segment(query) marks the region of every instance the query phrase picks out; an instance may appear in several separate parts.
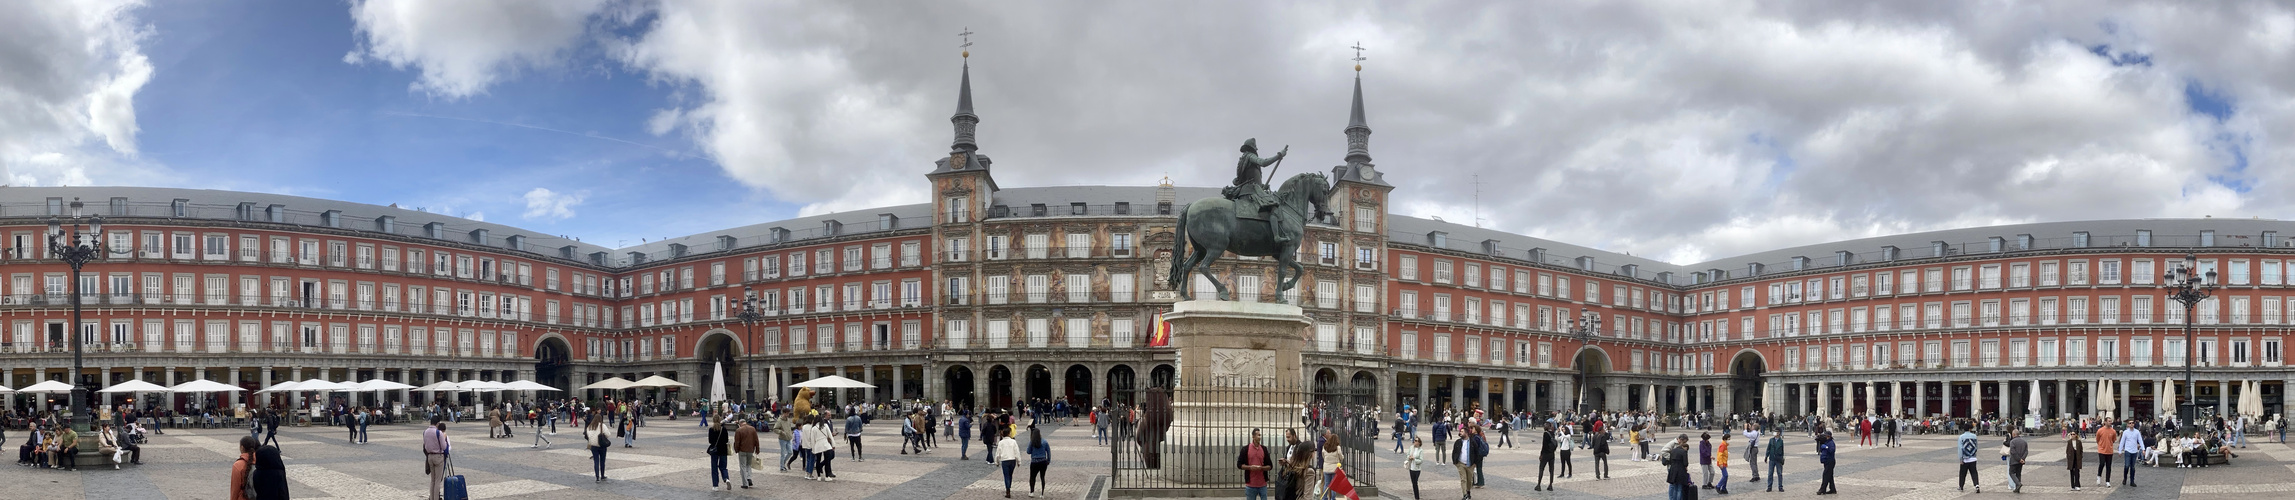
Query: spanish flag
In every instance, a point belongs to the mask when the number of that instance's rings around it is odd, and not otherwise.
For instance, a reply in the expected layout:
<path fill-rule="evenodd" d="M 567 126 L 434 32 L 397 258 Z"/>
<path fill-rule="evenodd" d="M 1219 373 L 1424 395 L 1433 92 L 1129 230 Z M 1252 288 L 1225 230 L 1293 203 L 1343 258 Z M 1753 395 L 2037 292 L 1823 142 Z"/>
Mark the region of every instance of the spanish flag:
<path fill-rule="evenodd" d="M 1163 314 L 1159 313 L 1154 317 L 1154 327 L 1148 342 L 1148 347 L 1164 347 L 1169 346 L 1170 341 L 1171 329 L 1169 323 L 1164 319 Z"/>

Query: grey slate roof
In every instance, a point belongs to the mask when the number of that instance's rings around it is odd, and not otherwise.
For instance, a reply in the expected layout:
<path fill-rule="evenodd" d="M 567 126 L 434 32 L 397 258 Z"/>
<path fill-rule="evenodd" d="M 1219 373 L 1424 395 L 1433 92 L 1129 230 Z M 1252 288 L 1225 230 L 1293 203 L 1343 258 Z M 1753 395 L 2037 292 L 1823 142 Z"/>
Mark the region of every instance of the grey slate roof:
<path fill-rule="evenodd" d="M 547 257 L 559 257 L 559 248 L 569 245 L 577 246 L 577 259 L 591 252 L 611 250 L 604 247 L 515 227 L 408 209 L 344 201 L 264 193 L 200 189 L 106 186 L 82 187 L 9 187 L 0 187 L 0 217 L 46 217 L 48 198 L 61 198 L 66 205 L 76 197 L 84 204 L 83 215 L 154 217 L 173 217 L 172 202 L 178 199 L 188 200 L 185 216 L 189 218 L 231 220 L 238 219 L 238 207 L 243 203 L 254 203 L 258 221 L 265 220 L 263 211 L 271 205 L 282 205 L 286 213 L 286 223 L 322 226 L 321 213 L 331 210 L 340 211 L 342 229 L 377 232 L 376 218 L 387 216 L 395 218 L 396 235 L 424 237 L 423 226 L 429 223 L 443 223 L 445 240 L 471 244 L 470 233 L 481 228 L 487 231 L 490 246 L 504 247 L 509 236 L 524 236 L 529 250 Z M 123 212 L 115 213 L 110 204 L 114 197 L 127 199 Z"/>

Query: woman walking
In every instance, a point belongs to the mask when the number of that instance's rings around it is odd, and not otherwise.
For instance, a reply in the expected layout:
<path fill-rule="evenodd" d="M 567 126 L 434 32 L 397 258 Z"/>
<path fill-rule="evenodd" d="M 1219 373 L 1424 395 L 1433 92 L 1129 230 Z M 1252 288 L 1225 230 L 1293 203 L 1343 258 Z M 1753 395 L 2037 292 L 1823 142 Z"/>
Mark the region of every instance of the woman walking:
<path fill-rule="evenodd" d="M 611 444 L 610 437 L 606 435 L 603 427 L 593 420 L 590 426 L 583 429 L 585 444 L 589 449 L 593 464 L 594 481 L 599 482 L 606 481 L 605 470 L 606 456 Z"/>
<path fill-rule="evenodd" d="M 730 437 L 724 419 L 711 424 L 707 431 L 706 446 L 705 450 L 710 464 L 710 478 L 713 491 L 719 488 L 722 481 L 724 490 L 731 491 L 733 486 L 727 465 L 728 458 L 730 454 Z"/>
<path fill-rule="evenodd" d="M 1574 469 L 1571 457 L 1571 451 L 1576 445 L 1577 440 L 1571 424 L 1565 423 L 1560 426 L 1559 441 L 1556 447 L 1558 462 L 1559 477 L 1566 478 L 1572 477 Z"/>
<path fill-rule="evenodd" d="M 289 485 L 280 450 L 277 446 L 265 446 L 256 451 L 255 470 L 249 477 L 253 481 L 257 500 L 282 499 L 290 498 Z"/>
<path fill-rule="evenodd" d="M 1004 498 L 1011 498 L 1010 494 L 1012 477 L 1019 456 L 1021 451 L 1016 440 L 1005 432 L 999 426 L 997 434 L 1003 434 L 996 444 L 992 458 L 998 462 L 1002 470 L 1005 488 Z"/>
<path fill-rule="evenodd" d="M 2070 486 L 2072 491 L 2081 491 L 2080 479 L 2084 459 L 2083 454 L 2084 450 L 2080 440 L 2079 432 L 2069 430 L 2066 434 L 2066 458 L 2070 479 Z"/>
<path fill-rule="evenodd" d="M 812 443 L 812 451 L 817 458 L 816 470 L 818 481 L 833 482 L 836 477 L 833 471 L 833 461 L 836 455 L 834 436 L 835 432 L 825 418 L 816 417 L 812 426 L 807 432 L 808 438 Z"/>
<path fill-rule="evenodd" d="M 254 491 L 250 473 L 255 469 L 256 453 L 259 447 L 258 440 L 253 436 L 242 437 L 239 443 L 239 455 L 232 464 L 228 498 L 232 500 L 258 500 L 249 495 Z"/>
<path fill-rule="evenodd" d="M 1040 498 L 1042 494 L 1049 492 L 1048 478 L 1046 474 L 1049 465 L 1051 450 L 1050 446 L 1042 439 L 1040 431 L 1032 425 L 1030 431 L 1030 443 L 1027 449 L 1030 459 L 1028 482 L 1030 490 L 1029 496 L 1033 498 Z M 1039 479 L 1043 481 L 1043 492 L 1038 492 L 1037 486 Z"/>

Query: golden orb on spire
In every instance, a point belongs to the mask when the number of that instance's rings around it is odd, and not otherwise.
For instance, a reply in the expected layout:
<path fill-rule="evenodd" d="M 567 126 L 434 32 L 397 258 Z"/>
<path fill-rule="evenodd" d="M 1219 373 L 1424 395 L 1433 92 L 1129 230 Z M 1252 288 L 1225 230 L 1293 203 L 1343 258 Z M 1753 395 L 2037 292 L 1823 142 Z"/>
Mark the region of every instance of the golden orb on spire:
<path fill-rule="evenodd" d="M 1362 66 L 1360 64 L 1356 64 L 1354 67 L 1355 71 L 1359 72 L 1362 70 Z"/>
<path fill-rule="evenodd" d="M 962 53 L 962 57 L 968 59 L 969 55 L 969 51 L 963 51 Z"/>

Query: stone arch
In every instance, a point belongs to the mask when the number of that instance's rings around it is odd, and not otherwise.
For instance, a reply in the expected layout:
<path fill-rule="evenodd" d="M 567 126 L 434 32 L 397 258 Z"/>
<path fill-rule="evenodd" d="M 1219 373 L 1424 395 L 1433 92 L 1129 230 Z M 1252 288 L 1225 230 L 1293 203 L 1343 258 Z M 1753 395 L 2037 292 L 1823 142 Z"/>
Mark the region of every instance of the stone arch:
<path fill-rule="evenodd" d="M 1586 355 L 1590 353 L 1599 356 L 1599 363 L 1587 367 L 1597 369 L 1597 373 L 1606 373 L 1616 371 L 1615 367 L 1616 359 L 1605 350 L 1597 346 L 1586 344 L 1572 354 L 1571 361 L 1573 368 L 1580 368 L 1579 363 L 1586 359 Z"/>
<path fill-rule="evenodd" d="M 716 363 L 723 363 L 726 394 L 730 398 L 740 399 L 744 397 L 745 382 L 742 351 L 740 338 L 725 329 L 712 329 L 699 335 L 690 354 L 698 378 L 693 382 L 693 390 L 702 397 L 707 397 Z"/>
<path fill-rule="evenodd" d="M 1738 414 L 1763 411 L 1765 401 L 1766 389 L 1763 378 L 1769 366 L 1764 353 L 1755 349 L 1748 348 L 1740 350 L 1731 356 L 1727 371 L 1730 376 L 1731 406 L 1727 411 Z"/>
<path fill-rule="evenodd" d="M 573 383 L 571 362 L 574 358 L 571 341 L 556 333 L 549 333 L 541 336 L 531 351 L 535 362 L 535 381 L 564 391 L 571 391 L 574 387 Z"/>
<path fill-rule="evenodd" d="M 1378 376 L 1367 370 L 1358 370 L 1350 378 L 1348 386 L 1352 403 L 1362 406 L 1374 405 L 1378 396 Z"/>
<path fill-rule="evenodd" d="M 740 355 L 750 352 L 742 335 L 724 328 L 715 328 L 703 332 L 695 338 L 688 352 L 698 357 L 703 353 L 704 342 L 713 336 L 721 335 L 729 338 L 735 348 L 735 354 Z"/>
<path fill-rule="evenodd" d="M 957 364 L 946 368 L 943 375 L 943 383 L 949 400 L 959 408 L 974 408 L 978 402 L 975 392 L 975 377 L 979 376 L 968 366 Z"/>

